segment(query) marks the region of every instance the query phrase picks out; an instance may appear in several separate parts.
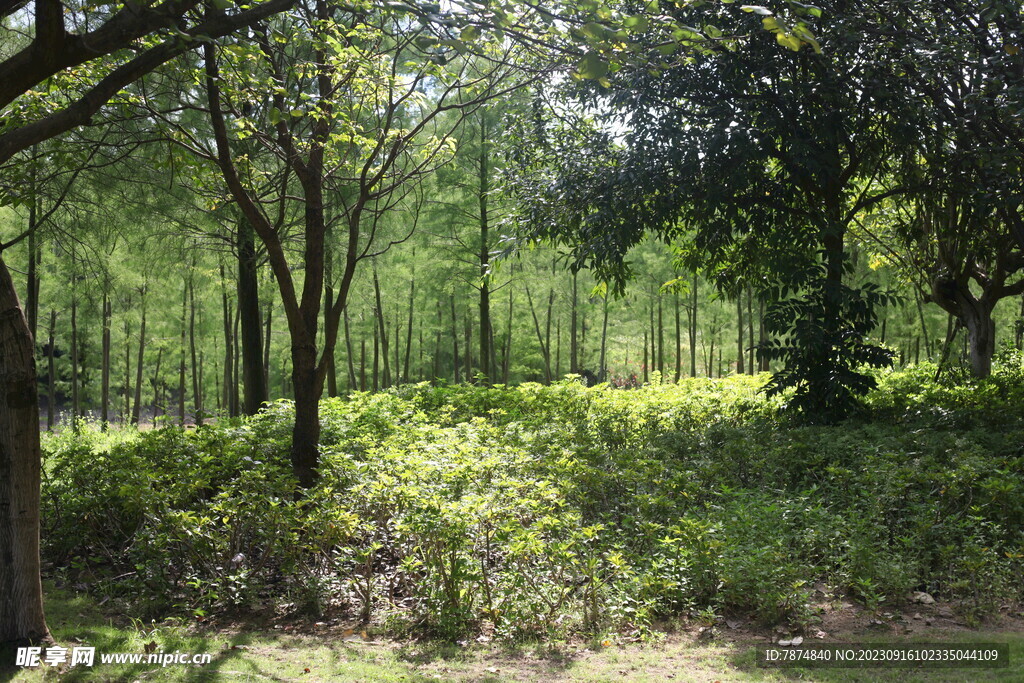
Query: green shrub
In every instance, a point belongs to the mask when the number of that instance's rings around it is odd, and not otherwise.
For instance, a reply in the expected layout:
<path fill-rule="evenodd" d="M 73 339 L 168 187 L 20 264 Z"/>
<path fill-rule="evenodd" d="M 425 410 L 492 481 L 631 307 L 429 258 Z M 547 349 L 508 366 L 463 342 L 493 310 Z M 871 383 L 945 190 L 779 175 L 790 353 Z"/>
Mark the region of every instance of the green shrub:
<path fill-rule="evenodd" d="M 314 613 L 337 610 L 450 639 L 492 624 L 498 635 L 512 639 L 621 630 L 644 634 L 654 620 L 679 615 L 743 613 L 767 623 L 810 624 L 809 585 L 825 580 L 874 609 L 900 603 L 911 590 L 929 590 L 976 620 L 1021 597 L 1019 578 L 1024 560 L 1024 375 L 1018 367 L 1001 368 L 991 380 L 966 386 L 931 382 L 935 368 L 923 367 L 882 375 L 861 416 L 837 426 L 794 425 L 779 416 L 779 402 L 760 393 L 765 376 L 659 384 L 628 391 L 570 383 L 489 387 L 416 385 L 322 402 L 321 481 L 298 499 L 288 464 L 292 411 L 289 401 L 274 402 L 252 419 L 224 420 L 191 431 L 170 427 L 143 433 L 88 425 L 44 439 L 43 554 L 52 565 L 132 604 L 133 614 L 200 613 L 227 606 L 260 609 L 287 603 Z"/>

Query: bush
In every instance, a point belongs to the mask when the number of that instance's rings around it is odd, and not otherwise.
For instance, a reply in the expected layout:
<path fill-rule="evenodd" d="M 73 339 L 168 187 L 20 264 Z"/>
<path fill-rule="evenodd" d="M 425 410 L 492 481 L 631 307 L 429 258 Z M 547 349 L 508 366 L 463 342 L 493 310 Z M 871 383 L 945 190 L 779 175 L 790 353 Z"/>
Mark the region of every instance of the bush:
<path fill-rule="evenodd" d="M 931 383 L 932 368 L 882 374 L 862 416 L 838 426 L 791 425 L 779 416 L 779 403 L 760 394 L 764 376 L 654 384 L 632 392 L 565 381 L 550 387 L 411 386 L 322 402 L 322 477 L 300 500 L 287 463 L 293 410 L 287 401 L 274 402 L 255 418 L 220 422 L 193 430 L 101 431 L 95 424 L 45 438 L 44 553 L 49 561 L 149 615 L 239 607 L 259 610 L 286 602 L 316 613 L 332 608 L 450 639 L 490 624 L 502 637 L 519 638 L 616 629 L 644 633 L 655 619 L 688 614 L 745 613 L 767 623 L 809 623 L 809 585 L 822 580 L 847 591 L 871 608 L 901 602 L 910 590 L 929 590 L 977 619 L 1020 596 L 1024 539 L 1024 379 L 1018 367 L 968 387 Z"/>

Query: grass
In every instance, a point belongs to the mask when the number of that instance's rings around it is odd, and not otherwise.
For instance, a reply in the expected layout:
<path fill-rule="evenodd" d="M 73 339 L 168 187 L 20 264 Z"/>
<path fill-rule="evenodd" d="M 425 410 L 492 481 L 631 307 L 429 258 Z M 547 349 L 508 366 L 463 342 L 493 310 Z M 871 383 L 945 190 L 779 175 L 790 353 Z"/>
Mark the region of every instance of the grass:
<path fill-rule="evenodd" d="M 937 630 L 928 641 L 965 643 L 1007 642 L 1010 647 L 1010 667 L 1003 669 L 971 669 L 916 671 L 904 669 L 857 669 L 771 670 L 758 667 L 755 648 L 766 638 L 744 632 L 736 641 L 699 642 L 690 632 L 680 631 L 655 644 L 575 643 L 529 644 L 516 647 L 474 643 L 464 646 L 439 642 L 392 641 L 365 639 L 360 635 L 326 625 L 302 624 L 292 633 L 293 624 L 277 629 L 256 627 L 218 631 L 200 631 L 178 624 L 148 625 L 109 615 L 89 598 L 48 587 L 47 607 L 51 631 L 59 644 L 95 646 L 98 653 L 143 652 L 148 643 L 158 652 L 211 653 L 212 661 L 207 665 L 97 664 L 90 669 L 80 666 L 62 672 L 52 668 L 22 669 L 0 668 L 0 681 L 191 681 L 328 681 L 405 682 L 447 680 L 468 681 L 815 681 L 830 682 L 865 681 L 1024 681 L 1024 633 L 995 630 Z M 878 636 L 832 633 L 832 642 L 878 642 Z M 3 653 L 3 664 L 13 661 L 9 653 Z"/>

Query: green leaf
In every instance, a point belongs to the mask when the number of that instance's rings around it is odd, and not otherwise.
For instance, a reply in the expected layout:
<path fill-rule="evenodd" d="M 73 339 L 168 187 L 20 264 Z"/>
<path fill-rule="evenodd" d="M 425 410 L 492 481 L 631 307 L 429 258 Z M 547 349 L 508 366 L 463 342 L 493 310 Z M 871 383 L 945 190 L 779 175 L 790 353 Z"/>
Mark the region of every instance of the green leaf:
<path fill-rule="evenodd" d="M 588 22 L 581 28 L 584 34 L 596 40 L 600 40 L 604 38 L 608 32 L 608 28 L 597 22 Z"/>
<path fill-rule="evenodd" d="M 649 26 L 649 21 L 646 16 L 639 15 L 635 15 L 624 18 L 623 25 L 626 29 L 636 32 L 644 32 L 648 30 Z"/>
<path fill-rule="evenodd" d="M 584 57 L 577 65 L 577 71 L 580 76 L 587 79 L 598 79 L 605 76 L 609 70 L 609 64 L 598 53 L 593 51 L 588 53 Z"/>
<path fill-rule="evenodd" d="M 742 5 L 740 9 L 746 12 L 754 13 L 763 16 L 770 16 L 774 13 L 769 9 L 763 6 Z"/>

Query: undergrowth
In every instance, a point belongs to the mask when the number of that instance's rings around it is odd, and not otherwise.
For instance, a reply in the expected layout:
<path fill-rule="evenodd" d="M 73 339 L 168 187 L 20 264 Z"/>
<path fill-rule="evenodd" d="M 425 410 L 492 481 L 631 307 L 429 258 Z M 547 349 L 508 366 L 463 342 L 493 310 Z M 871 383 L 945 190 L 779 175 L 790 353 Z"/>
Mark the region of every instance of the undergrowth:
<path fill-rule="evenodd" d="M 225 420 L 193 430 L 107 431 L 88 423 L 44 439 L 43 556 L 59 579 L 88 584 L 145 618 L 232 608 L 271 610 L 287 603 L 314 613 L 342 609 L 391 629 L 454 639 L 484 629 L 511 640 L 617 630 L 643 637 L 658 620 L 679 615 L 750 615 L 765 623 L 814 624 L 810 585 L 822 581 L 874 608 L 901 603 L 912 590 L 926 590 L 977 620 L 1020 598 L 1024 552 L 1024 374 L 1015 363 L 982 383 L 934 383 L 934 366 L 883 374 L 860 415 L 836 427 L 793 424 L 760 390 L 766 376 L 650 385 L 633 391 L 579 385 L 492 387 L 414 385 L 323 402 L 320 483 L 297 499 L 288 461 L 292 406 L 276 401 L 252 419 Z"/>

